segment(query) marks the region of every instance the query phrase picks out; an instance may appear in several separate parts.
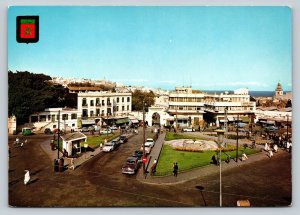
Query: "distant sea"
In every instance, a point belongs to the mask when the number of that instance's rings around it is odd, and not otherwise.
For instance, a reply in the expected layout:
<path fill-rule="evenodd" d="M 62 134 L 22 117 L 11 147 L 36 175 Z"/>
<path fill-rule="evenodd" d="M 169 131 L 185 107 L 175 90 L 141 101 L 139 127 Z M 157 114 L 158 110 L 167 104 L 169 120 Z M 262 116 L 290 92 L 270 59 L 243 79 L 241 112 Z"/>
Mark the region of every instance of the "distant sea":
<path fill-rule="evenodd" d="M 249 91 L 249 94 L 253 97 L 273 97 L 275 92 L 276 91 Z M 223 93 L 227 90 L 216 90 L 218 91 L 210 90 L 204 90 L 204 92 L 210 93 L 214 93 L 218 94 Z M 229 92 L 231 94 L 235 92 L 233 91 L 226 91 Z M 289 91 L 284 91 L 284 95 L 287 92 L 291 92 Z"/>

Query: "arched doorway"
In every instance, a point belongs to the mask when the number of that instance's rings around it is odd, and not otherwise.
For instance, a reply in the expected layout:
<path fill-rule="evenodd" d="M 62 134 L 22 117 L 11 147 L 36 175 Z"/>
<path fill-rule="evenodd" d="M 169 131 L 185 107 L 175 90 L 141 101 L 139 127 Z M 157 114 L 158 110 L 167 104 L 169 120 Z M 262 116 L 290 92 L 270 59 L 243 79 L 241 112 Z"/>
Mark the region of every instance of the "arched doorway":
<path fill-rule="evenodd" d="M 153 112 L 152 119 L 152 124 L 153 126 L 156 125 L 160 126 L 160 116 L 156 111 L 154 114 Z"/>

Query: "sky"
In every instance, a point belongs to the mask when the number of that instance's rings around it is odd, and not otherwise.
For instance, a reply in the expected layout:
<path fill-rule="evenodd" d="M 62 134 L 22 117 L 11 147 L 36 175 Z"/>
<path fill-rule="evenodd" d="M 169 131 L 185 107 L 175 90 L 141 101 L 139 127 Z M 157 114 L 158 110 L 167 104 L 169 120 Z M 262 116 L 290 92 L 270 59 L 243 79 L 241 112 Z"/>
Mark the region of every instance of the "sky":
<path fill-rule="evenodd" d="M 278 82 L 282 84 L 284 91 L 292 91 L 292 10 L 288 7 L 170 7 L 149 7 L 133 6 L 129 7 L 53 6 L 15 6 L 8 9 L 8 70 L 14 71 L 29 71 L 35 73 L 43 73 L 53 77 L 76 78 L 84 78 L 98 80 L 104 79 L 128 85 L 143 86 L 166 89 L 173 89 L 177 86 L 191 86 L 195 89 L 206 90 L 234 90 L 240 88 L 247 88 L 251 90 L 275 90 Z M 40 25 L 39 42 L 28 44 L 16 42 L 16 17 L 22 15 L 39 15 Z"/>

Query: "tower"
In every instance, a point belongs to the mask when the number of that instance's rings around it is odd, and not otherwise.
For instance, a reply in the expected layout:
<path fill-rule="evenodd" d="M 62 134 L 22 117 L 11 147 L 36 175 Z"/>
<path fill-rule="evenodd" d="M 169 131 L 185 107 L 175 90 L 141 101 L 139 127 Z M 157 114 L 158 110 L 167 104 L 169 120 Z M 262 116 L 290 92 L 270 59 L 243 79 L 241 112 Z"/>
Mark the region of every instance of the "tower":
<path fill-rule="evenodd" d="M 282 85 L 278 82 L 275 92 L 275 98 L 279 98 L 283 96 L 283 92 Z"/>

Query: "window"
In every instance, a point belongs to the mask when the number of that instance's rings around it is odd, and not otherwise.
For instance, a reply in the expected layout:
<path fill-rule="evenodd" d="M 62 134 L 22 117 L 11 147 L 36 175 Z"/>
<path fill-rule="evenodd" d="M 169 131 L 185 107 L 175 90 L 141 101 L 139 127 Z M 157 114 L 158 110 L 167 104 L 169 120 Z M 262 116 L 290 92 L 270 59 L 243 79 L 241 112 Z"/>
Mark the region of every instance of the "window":
<path fill-rule="evenodd" d="M 56 125 L 53 125 L 54 130 L 56 127 Z"/>
<path fill-rule="evenodd" d="M 119 103 L 119 97 L 117 97 L 116 102 Z"/>
<path fill-rule="evenodd" d="M 127 97 L 127 102 L 130 102 L 130 97 Z"/>
<path fill-rule="evenodd" d="M 68 114 L 62 114 L 62 120 L 68 120 Z"/>
<path fill-rule="evenodd" d="M 96 106 L 100 106 L 100 99 L 98 98 L 96 98 Z"/>
<path fill-rule="evenodd" d="M 116 111 L 119 111 L 119 106 L 116 106 Z"/>
<path fill-rule="evenodd" d="M 74 124 L 73 122 L 72 127 L 75 127 L 75 123 Z"/>
<path fill-rule="evenodd" d="M 100 109 L 96 109 L 96 116 L 100 116 Z"/>
<path fill-rule="evenodd" d="M 124 97 L 122 97 L 122 102 L 124 102 Z"/>
<path fill-rule="evenodd" d="M 124 105 L 123 107 L 122 105 L 122 111 L 126 110 L 125 109 Z"/>
<path fill-rule="evenodd" d="M 103 99 L 102 101 L 102 106 L 106 105 L 105 104 L 105 101 Z"/>
<path fill-rule="evenodd" d="M 127 105 L 127 109 L 129 112 L 129 105 Z"/>
<path fill-rule="evenodd" d="M 71 114 L 71 119 L 77 119 L 77 114 L 73 114 L 75 113 Z"/>
<path fill-rule="evenodd" d="M 86 98 L 83 98 L 82 101 L 82 106 L 87 106 L 87 102 Z"/>
<path fill-rule="evenodd" d="M 94 111 L 90 111 L 90 116 L 94 116 Z"/>
<path fill-rule="evenodd" d="M 52 120 L 51 119 L 51 115 L 47 115 L 48 121 Z"/>
<path fill-rule="evenodd" d="M 88 113 L 87 109 L 83 109 L 82 112 L 82 117 L 87 117 Z"/>
<path fill-rule="evenodd" d="M 90 100 L 90 106 L 94 106 L 94 100 Z"/>

